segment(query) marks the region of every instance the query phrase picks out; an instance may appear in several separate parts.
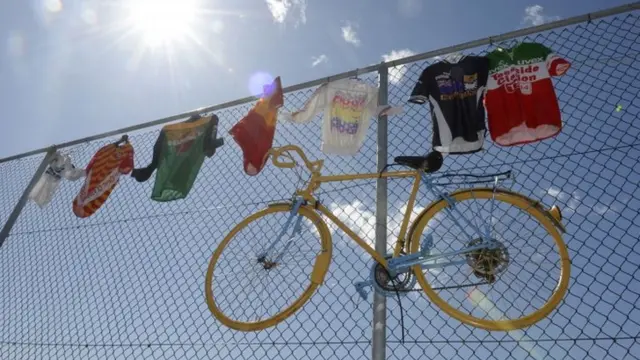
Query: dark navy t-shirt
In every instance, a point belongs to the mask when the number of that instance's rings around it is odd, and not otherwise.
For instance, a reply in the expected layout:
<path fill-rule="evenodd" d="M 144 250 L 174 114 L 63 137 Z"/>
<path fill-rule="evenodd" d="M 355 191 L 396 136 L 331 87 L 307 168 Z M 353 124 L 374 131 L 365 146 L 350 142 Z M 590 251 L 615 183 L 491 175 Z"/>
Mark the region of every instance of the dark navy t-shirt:
<path fill-rule="evenodd" d="M 477 152 L 482 149 L 486 130 L 485 121 L 485 110 L 482 102 L 487 82 L 489 62 L 486 57 L 476 56 L 465 56 L 456 63 L 445 60 L 433 64 L 424 69 L 409 98 L 409 102 L 419 104 L 429 101 L 433 126 L 433 149 L 440 152 L 456 154 Z"/>

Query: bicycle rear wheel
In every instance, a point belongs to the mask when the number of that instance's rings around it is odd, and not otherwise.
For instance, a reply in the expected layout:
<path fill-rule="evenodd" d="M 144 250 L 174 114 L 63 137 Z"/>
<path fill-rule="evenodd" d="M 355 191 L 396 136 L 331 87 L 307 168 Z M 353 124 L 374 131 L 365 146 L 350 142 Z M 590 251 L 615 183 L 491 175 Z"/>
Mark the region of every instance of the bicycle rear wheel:
<path fill-rule="evenodd" d="M 415 265 L 413 269 L 418 281 L 429 299 L 450 316 L 466 324 L 489 330 L 509 331 L 532 325 L 549 315 L 560 303 L 567 291 L 570 275 L 570 261 L 567 248 L 551 216 L 536 202 L 516 193 L 507 191 L 487 189 L 474 189 L 455 192 L 450 195 L 458 211 L 450 213 L 447 200 L 441 200 L 432 204 L 419 215 L 412 227 L 410 253 L 418 253 L 426 228 L 432 236 L 434 244 L 431 255 L 446 253 L 472 247 L 481 243 L 480 232 L 489 233 L 499 246 L 492 250 L 486 249 L 469 251 L 447 261 L 463 260 L 462 265 L 427 270 Z"/>
<path fill-rule="evenodd" d="M 212 255 L 206 274 L 205 285 L 206 300 L 210 310 L 219 321 L 230 328 L 243 331 L 261 330 L 276 325 L 293 314 L 307 302 L 323 280 L 331 259 L 330 233 L 327 226 L 316 212 L 307 207 L 302 206 L 287 227 L 285 226 L 290 218 L 291 204 L 275 204 L 248 217 L 234 227 L 223 240 Z M 279 236 L 284 231 L 284 236 Z"/>

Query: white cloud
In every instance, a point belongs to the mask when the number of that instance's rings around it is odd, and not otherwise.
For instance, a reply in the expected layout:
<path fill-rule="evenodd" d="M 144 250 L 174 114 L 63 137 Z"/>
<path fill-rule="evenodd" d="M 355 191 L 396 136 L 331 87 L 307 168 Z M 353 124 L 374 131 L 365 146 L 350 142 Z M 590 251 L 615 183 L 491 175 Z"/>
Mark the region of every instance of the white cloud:
<path fill-rule="evenodd" d="M 356 46 L 359 46 L 361 42 L 355 29 L 356 25 L 355 26 L 349 23 L 341 28 L 342 32 L 343 39 L 347 42 L 352 44 Z"/>
<path fill-rule="evenodd" d="M 560 200 L 565 200 L 569 198 L 570 196 L 571 195 L 567 193 L 562 191 L 562 190 L 552 186 L 547 190 L 547 194 L 549 194 L 551 196 Z"/>
<path fill-rule="evenodd" d="M 415 52 L 409 49 L 402 49 L 400 50 L 393 50 L 387 54 L 383 54 L 382 57 L 383 61 L 386 62 L 392 61 L 415 55 Z M 398 65 L 400 66 L 391 67 L 389 70 L 389 82 L 396 84 L 400 82 L 404 76 L 406 72 L 406 65 Z"/>
<path fill-rule="evenodd" d="M 298 13 L 298 16 L 295 20 L 296 25 L 299 23 L 306 23 L 306 10 L 307 4 L 306 0 L 266 0 L 267 5 L 275 21 L 279 23 L 283 23 L 288 17 L 293 16 L 292 13 Z"/>
<path fill-rule="evenodd" d="M 525 8 L 525 15 L 523 21 L 525 24 L 535 26 L 540 25 L 545 23 L 559 20 L 561 18 L 558 16 L 549 16 L 544 14 L 544 8 L 539 5 L 533 5 Z"/>
<path fill-rule="evenodd" d="M 593 208 L 595 212 L 601 215 L 604 215 L 608 210 L 609 212 L 609 207 L 600 203 L 597 203 Z"/>
<path fill-rule="evenodd" d="M 340 205 L 335 203 L 331 204 L 329 208 L 335 215 L 355 232 L 366 242 L 373 247 L 375 240 L 375 231 L 376 217 L 374 212 L 370 210 L 359 200 L 355 200 L 352 204 Z"/>
<path fill-rule="evenodd" d="M 375 227 L 376 223 L 375 204 L 372 209 L 367 207 L 360 200 L 356 200 L 349 204 L 342 204 L 332 203 L 328 209 L 347 225 L 366 242 L 373 247 L 375 244 Z M 406 210 L 406 204 L 399 209 L 389 208 L 390 214 L 388 221 L 388 229 L 393 231 L 388 233 L 387 242 L 387 251 L 392 253 Z M 416 205 L 413 209 L 409 224 L 413 222 L 417 216 L 424 208 Z M 367 257 L 369 256 L 363 253 L 363 256 Z"/>
<path fill-rule="evenodd" d="M 452 52 L 454 53 L 449 53 L 441 56 L 437 56 L 433 57 L 433 61 L 436 62 L 444 60 L 446 60 L 450 62 L 456 62 L 460 60 L 460 59 L 465 55 L 459 52 Z"/>
<path fill-rule="evenodd" d="M 313 62 L 312 63 L 312 67 L 314 67 L 322 63 L 326 63 L 328 61 L 328 57 L 324 54 L 319 55 L 321 56 L 316 57 L 312 57 Z"/>
<path fill-rule="evenodd" d="M 552 197 L 557 197 L 561 192 L 562 191 L 558 189 L 553 187 L 550 187 L 547 191 L 549 195 L 554 196 Z"/>

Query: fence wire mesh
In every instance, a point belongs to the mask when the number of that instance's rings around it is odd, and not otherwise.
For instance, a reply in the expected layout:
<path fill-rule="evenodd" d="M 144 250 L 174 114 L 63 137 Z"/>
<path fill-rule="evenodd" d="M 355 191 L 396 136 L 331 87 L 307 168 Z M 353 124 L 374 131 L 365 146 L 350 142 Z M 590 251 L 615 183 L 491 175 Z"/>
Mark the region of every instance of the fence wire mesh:
<path fill-rule="evenodd" d="M 248 177 L 242 170 L 242 152 L 226 132 L 253 107 L 253 103 L 216 111 L 220 121 L 219 133 L 227 143 L 205 162 L 187 199 L 165 203 L 150 201 L 153 179 L 141 184 L 124 175 L 106 203 L 90 219 L 76 219 L 70 207 L 82 184 L 63 180 L 52 202 L 44 210 L 29 201 L 0 251 L 0 359 L 336 359 L 371 357 L 372 299 L 360 300 L 352 284 L 369 278 L 370 257 L 334 225 L 328 222 L 333 242 L 332 263 L 324 283 L 305 306 L 278 326 L 257 332 L 238 332 L 222 326 L 211 314 L 204 299 L 204 276 L 213 250 L 240 220 L 273 202 L 289 200 L 299 181 L 294 171 L 267 165 L 258 176 Z M 558 204 L 563 210 L 572 265 L 569 292 L 558 308 L 540 323 L 520 331 L 490 332 L 469 327 L 447 316 L 420 292 L 387 300 L 387 358 L 502 359 L 627 359 L 638 358 L 640 325 L 639 223 L 640 129 L 637 119 L 640 109 L 639 23 L 637 13 L 629 13 L 465 51 L 465 54 L 483 54 L 498 46 L 507 47 L 524 40 L 540 42 L 573 63 L 569 74 L 553 79 L 565 125 L 558 137 L 532 144 L 507 148 L 485 141 L 485 151 L 478 154 L 446 157 L 442 171 L 486 173 L 513 170 L 517 177 L 507 185 L 513 190 L 542 201 L 547 206 Z M 421 71 L 435 59 L 389 68 L 389 103 L 404 105 L 404 114 L 388 118 L 389 163 L 398 155 L 420 155 L 429 152 L 432 133 L 428 107 L 405 103 Z M 324 174 L 376 172 L 376 121 L 372 121 L 366 140 L 356 157 L 327 156 L 321 152 L 321 121 L 318 117 L 304 125 L 279 122 L 273 146 L 299 144 L 311 159 L 325 159 Z M 370 244 L 375 240 L 375 181 L 361 180 L 325 185 L 316 193 L 321 201 Z M 0 165 L 0 221 L 5 221 L 43 157 L 35 156 Z M 388 234 L 390 247 L 397 236 L 411 185 L 408 180 L 389 180 Z M 128 134 L 135 151 L 135 167 L 148 165 L 159 129 Z M 66 149 L 76 166 L 85 166 L 100 147 L 117 139 L 109 138 Z M 316 88 L 285 94 L 286 111 L 299 110 Z M 256 285 L 243 287 L 232 272 L 221 276 L 229 295 L 241 297 Z M 300 276 L 294 272 L 273 277 L 272 299 L 286 296 L 287 282 Z M 412 219 L 435 197 L 421 189 Z M 377 73 L 360 76 L 376 86 Z M 245 294 L 247 309 L 261 305 Z M 453 244 L 441 241 L 439 251 Z"/>
<path fill-rule="evenodd" d="M 30 181 L 35 171 L 44 158 L 44 154 L 24 158 L 10 162 L 0 164 L 0 174 L 2 174 L 2 180 L 0 183 L 0 198 L 3 206 L 0 207 L 0 224 L 4 224 L 8 219 L 12 211 L 14 206 L 18 201 L 27 185 Z"/>
<path fill-rule="evenodd" d="M 640 152 L 640 128 L 637 119 L 640 106 L 638 20 L 636 15 L 631 14 L 537 34 L 469 51 L 463 54 L 485 54 L 497 47 L 508 48 L 524 40 L 543 44 L 572 63 L 572 70 L 564 76 L 552 78 L 563 116 L 563 131 L 553 139 L 522 146 L 502 147 L 486 140 L 485 150 L 478 154 L 446 157 L 444 166 L 447 171 L 457 170 L 478 174 L 513 170 L 516 178 L 507 185 L 513 190 L 541 201 L 548 206 L 556 204 L 562 208 L 567 231 L 564 236 L 572 261 L 571 285 L 565 300 L 554 313 L 536 325 L 517 332 L 489 332 L 468 327 L 446 316 L 421 293 L 402 301 L 405 330 L 401 328 L 400 307 L 390 300 L 388 347 L 390 358 L 412 357 L 482 359 L 490 358 L 509 359 L 618 359 L 637 358 L 640 313 L 638 309 L 640 248 L 637 241 L 640 201 L 638 156 Z M 431 141 L 431 121 L 427 106 L 409 105 L 407 116 L 389 123 L 389 154 L 427 154 Z M 406 100 L 422 70 L 436 59 L 390 69 L 390 103 L 400 103 Z M 397 236 L 408 193 L 408 181 L 398 181 L 397 185 L 389 185 L 389 212 L 399 214 L 399 218 L 390 218 L 390 240 Z M 446 240 L 438 251 L 454 250 L 454 239 L 461 238 L 453 225 L 441 237 Z M 506 278 L 514 284 L 524 281 L 545 282 L 523 270 Z M 440 281 L 451 283 L 453 272 L 430 273 L 436 287 Z M 526 231 L 526 242 L 520 246 L 523 251 L 542 239 Z M 435 197 L 421 190 L 422 203 L 414 212 L 414 216 Z M 497 227 L 511 223 L 512 216 L 498 217 Z M 537 294 L 524 290 L 520 297 L 535 298 Z M 548 249 L 536 248 L 536 254 L 546 257 Z M 625 110 L 615 111 L 619 104 Z M 541 262 L 539 267 L 551 270 Z"/>

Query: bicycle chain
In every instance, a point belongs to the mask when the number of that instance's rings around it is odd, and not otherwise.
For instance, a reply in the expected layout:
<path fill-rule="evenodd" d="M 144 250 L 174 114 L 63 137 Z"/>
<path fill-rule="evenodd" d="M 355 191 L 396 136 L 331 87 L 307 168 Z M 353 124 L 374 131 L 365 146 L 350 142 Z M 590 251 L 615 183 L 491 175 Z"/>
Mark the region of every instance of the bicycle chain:
<path fill-rule="evenodd" d="M 475 286 L 489 284 L 488 282 L 477 282 L 479 283 L 474 283 L 466 285 L 453 286 L 433 287 L 431 288 L 434 290 L 452 289 L 457 288 L 461 288 Z M 421 289 L 401 290 L 394 289 L 393 290 L 389 290 L 387 291 L 407 292 L 421 292 L 425 290 Z"/>

